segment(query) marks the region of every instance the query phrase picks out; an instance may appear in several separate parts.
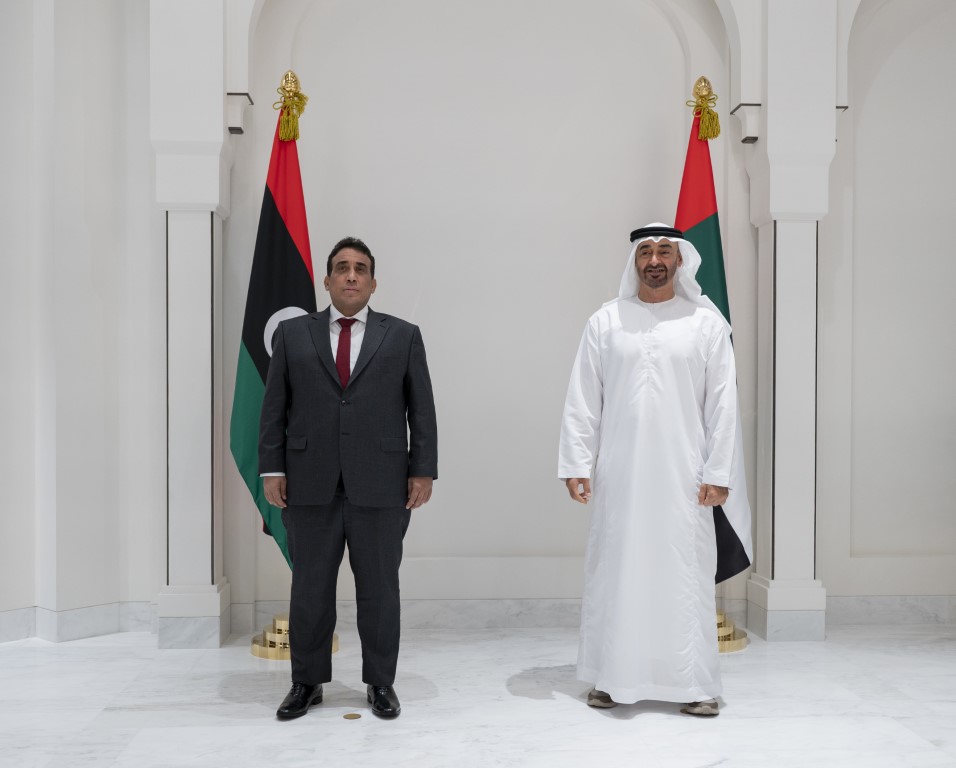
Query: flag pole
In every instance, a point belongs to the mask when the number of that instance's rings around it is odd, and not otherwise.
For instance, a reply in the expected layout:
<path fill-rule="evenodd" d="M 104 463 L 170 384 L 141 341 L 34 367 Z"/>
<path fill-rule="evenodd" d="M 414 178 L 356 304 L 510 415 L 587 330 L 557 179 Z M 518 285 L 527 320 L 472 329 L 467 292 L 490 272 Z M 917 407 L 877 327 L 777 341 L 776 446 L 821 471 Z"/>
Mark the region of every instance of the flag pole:
<path fill-rule="evenodd" d="M 692 99 L 685 103 L 694 111 L 674 225 L 700 253 L 702 262 L 696 275 L 702 291 L 718 308 L 729 323 L 730 315 L 713 173 L 708 142 L 720 136 L 720 121 L 715 109 L 717 97 L 708 78 L 700 76 L 693 86 Z M 738 414 L 738 432 L 734 451 L 742 458 L 737 462 L 732 479 L 731 494 L 723 505 L 713 507 L 717 552 L 717 571 L 715 581 L 719 583 L 747 569 L 751 563 L 750 511 L 743 465 Z M 723 611 L 717 611 L 718 648 L 721 653 L 740 651 L 750 642 L 745 631 L 736 627 Z"/>
<path fill-rule="evenodd" d="M 273 335 L 280 321 L 315 312 L 317 308 L 309 237 L 296 142 L 299 137 L 299 120 L 308 102 L 295 72 L 289 70 L 283 74 L 277 92 L 280 98 L 272 106 L 279 111 L 257 231 L 242 329 L 230 426 L 230 447 L 237 467 L 261 516 L 263 532 L 270 534 L 291 568 L 292 562 L 280 511 L 266 500 L 258 463 L 259 420 L 272 349 Z M 287 661 L 290 657 L 288 613 L 275 614 L 270 625 L 252 639 L 252 653 L 261 658 Z M 338 649 L 338 639 L 333 635 L 333 648 Z"/>

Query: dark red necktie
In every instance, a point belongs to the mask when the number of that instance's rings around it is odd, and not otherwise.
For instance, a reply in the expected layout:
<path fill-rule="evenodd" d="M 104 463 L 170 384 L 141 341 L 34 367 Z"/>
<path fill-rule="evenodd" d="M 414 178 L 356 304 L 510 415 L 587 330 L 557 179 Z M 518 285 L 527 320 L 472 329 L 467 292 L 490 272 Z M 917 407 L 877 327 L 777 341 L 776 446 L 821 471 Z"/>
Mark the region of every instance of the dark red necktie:
<path fill-rule="evenodd" d="M 336 368 L 339 375 L 341 385 L 344 390 L 350 377 L 350 362 L 351 326 L 357 321 L 353 318 L 339 318 L 337 322 L 339 323 L 341 329 L 339 334 L 336 358 Z"/>

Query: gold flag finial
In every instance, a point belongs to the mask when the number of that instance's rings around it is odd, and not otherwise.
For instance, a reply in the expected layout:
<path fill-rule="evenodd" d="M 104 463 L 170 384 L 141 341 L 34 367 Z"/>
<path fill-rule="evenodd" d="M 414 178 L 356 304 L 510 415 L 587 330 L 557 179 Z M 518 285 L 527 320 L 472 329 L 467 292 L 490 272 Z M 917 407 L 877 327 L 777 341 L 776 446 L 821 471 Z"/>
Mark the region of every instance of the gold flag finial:
<path fill-rule="evenodd" d="M 694 99 L 686 102 L 686 105 L 694 109 L 694 115 L 700 117 L 698 136 L 699 140 L 710 140 L 720 135 L 720 129 L 719 118 L 714 108 L 718 97 L 713 92 L 711 83 L 704 75 L 696 80 L 693 90 Z"/>
<path fill-rule="evenodd" d="M 282 110 L 280 118 L 279 137 L 281 141 L 293 141 L 299 139 L 299 129 L 298 125 L 299 117 L 304 110 L 309 98 L 301 92 L 300 83 L 298 78 L 294 71 L 288 70 L 284 74 L 277 92 L 282 98 L 273 104 L 273 108 Z"/>

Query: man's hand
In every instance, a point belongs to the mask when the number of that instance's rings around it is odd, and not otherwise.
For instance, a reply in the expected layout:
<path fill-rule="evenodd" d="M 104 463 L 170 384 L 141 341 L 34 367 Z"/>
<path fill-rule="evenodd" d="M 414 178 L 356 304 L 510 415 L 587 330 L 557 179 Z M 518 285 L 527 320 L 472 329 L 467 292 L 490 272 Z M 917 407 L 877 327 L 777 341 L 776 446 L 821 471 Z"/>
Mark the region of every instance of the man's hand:
<path fill-rule="evenodd" d="M 429 501 L 432 493 L 433 478 L 429 477 L 409 477 L 407 485 L 408 491 L 408 499 L 406 505 L 406 509 L 413 510 L 423 505 Z"/>
<path fill-rule="evenodd" d="M 729 490 L 727 487 L 718 486 L 706 484 L 701 484 L 698 496 L 698 504 L 705 506 L 716 506 L 724 504 L 728 498 Z"/>
<path fill-rule="evenodd" d="M 583 504 L 587 504 L 591 496 L 590 478 L 568 478 L 566 481 L 567 488 L 572 499 Z"/>
<path fill-rule="evenodd" d="M 280 508 L 284 508 L 287 506 L 285 501 L 286 495 L 287 478 L 284 476 L 267 476 L 263 478 L 264 490 L 267 501 L 273 506 Z"/>

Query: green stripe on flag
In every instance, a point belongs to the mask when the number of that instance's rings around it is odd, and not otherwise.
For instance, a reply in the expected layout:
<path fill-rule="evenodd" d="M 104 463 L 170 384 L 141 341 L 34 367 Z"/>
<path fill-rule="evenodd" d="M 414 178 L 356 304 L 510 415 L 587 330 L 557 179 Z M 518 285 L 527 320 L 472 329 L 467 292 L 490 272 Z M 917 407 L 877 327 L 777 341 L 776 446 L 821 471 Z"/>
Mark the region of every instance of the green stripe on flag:
<path fill-rule="evenodd" d="M 262 480 L 258 471 L 258 446 L 259 418 L 265 388 L 258 371 L 244 344 L 240 345 L 230 431 L 230 448 L 240 473 L 252 496 L 268 529 L 288 563 L 292 565 L 288 550 L 287 537 L 281 518 L 281 510 L 270 505 L 265 498 Z"/>
<path fill-rule="evenodd" d="M 696 277 L 704 295 L 711 299 L 730 323 L 729 305 L 718 219 L 718 214 L 714 213 L 692 227 L 684 231 L 684 238 L 693 244 L 701 255 L 702 263 Z"/>

